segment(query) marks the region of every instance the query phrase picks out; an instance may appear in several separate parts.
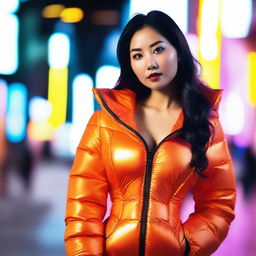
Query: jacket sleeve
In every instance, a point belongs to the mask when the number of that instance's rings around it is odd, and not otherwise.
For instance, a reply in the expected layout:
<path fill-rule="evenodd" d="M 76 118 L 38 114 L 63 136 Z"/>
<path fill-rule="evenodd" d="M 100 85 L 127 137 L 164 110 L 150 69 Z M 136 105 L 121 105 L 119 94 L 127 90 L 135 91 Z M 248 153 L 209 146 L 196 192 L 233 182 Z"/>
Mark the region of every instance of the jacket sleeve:
<path fill-rule="evenodd" d="M 195 210 L 183 225 L 185 234 L 190 246 L 190 251 L 189 256 L 207 256 L 212 254 L 217 249 L 228 233 L 229 226 L 234 217 L 234 210 L 236 194 L 235 183 L 235 177 L 231 158 L 229 152 L 227 142 L 220 123 L 218 119 L 215 119 L 214 130 L 211 143 L 206 154 L 208 158 L 209 164 L 207 168 L 203 173 L 208 177 L 204 178 L 199 177 L 191 191 L 195 202 Z"/>
<path fill-rule="evenodd" d="M 86 256 L 84 255 L 96 256 L 103 255 L 104 251 L 104 225 L 102 221 L 105 215 L 106 209 L 108 186 L 107 180 L 103 163 L 101 157 L 99 126 L 99 111 L 96 111 L 90 119 L 77 149 L 73 165 L 70 172 L 67 195 L 66 214 L 65 218 L 66 228 L 65 232 L 66 254 L 68 256 Z"/>

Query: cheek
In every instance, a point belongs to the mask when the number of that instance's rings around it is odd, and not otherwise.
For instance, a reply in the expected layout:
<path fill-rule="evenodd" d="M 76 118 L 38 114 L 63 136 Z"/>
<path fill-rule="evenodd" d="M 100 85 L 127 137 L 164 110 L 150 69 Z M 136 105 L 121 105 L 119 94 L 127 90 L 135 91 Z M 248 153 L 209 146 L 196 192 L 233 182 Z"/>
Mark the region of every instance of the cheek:
<path fill-rule="evenodd" d="M 168 69 L 172 69 L 173 71 L 177 70 L 178 64 L 176 56 L 170 56 L 170 57 L 166 59 L 165 65 Z"/>
<path fill-rule="evenodd" d="M 138 78 L 141 74 L 141 66 L 137 61 L 136 63 L 132 62 L 131 65 L 133 71 Z"/>

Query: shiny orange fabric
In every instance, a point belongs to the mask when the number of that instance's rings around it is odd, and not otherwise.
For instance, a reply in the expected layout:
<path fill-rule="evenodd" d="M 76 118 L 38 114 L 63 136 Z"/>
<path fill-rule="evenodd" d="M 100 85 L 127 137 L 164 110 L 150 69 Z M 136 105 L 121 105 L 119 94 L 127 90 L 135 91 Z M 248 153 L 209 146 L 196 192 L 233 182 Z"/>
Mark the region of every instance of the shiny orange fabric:
<path fill-rule="evenodd" d="M 142 209 L 146 199 L 144 194 L 145 174 L 148 167 L 149 153 L 146 149 L 146 145 L 136 133 L 137 129 L 134 119 L 135 101 L 135 94 L 131 90 L 93 89 L 95 96 L 102 108 L 93 114 L 81 139 L 70 174 L 67 197 L 65 242 L 67 256 L 97 255 L 112 256 L 138 256 L 142 241 L 140 232 L 143 224 L 146 228 L 144 244 L 145 248 L 143 256 L 183 256 L 185 251 L 185 236 L 189 242 L 191 250 L 188 256 L 208 256 L 214 252 L 226 236 L 231 222 L 234 217 L 235 191 L 235 179 L 232 163 L 225 138 L 219 121 L 217 112 L 221 91 L 217 89 L 206 95 L 213 104 L 213 110 L 211 120 L 215 130 L 207 151 L 209 166 L 203 173 L 209 177 L 205 179 L 198 176 L 189 165 L 191 154 L 189 144 L 180 139 L 176 133 L 183 125 L 183 113 L 181 113 L 176 123 L 172 129 L 173 135 L 160 143 L 153 154 L 150 169 L 148 203 L 146 219 L 142 220 Z M 195 203 L 195 211 L 191 214 L 186 222 L 182 223 L 179 217 L 179 211 L 184 198 L 188 191 L 192 192 Z M 112 204 L 110 216 L 102 223 L 106 210 L 107 194 L 110 193 Z"/>

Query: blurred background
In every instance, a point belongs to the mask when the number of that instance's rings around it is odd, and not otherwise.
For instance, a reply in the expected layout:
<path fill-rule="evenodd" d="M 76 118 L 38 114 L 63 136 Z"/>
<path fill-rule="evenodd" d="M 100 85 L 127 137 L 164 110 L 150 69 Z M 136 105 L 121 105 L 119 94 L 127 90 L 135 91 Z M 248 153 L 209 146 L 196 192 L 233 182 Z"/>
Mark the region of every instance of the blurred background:
<path fill-rule="evenodd" d="M 72 0 L 0 0 L 0 255 L 9 256 L 58 256 L 65 255 L 63 239 L 64 227 L 65 201 L 68 176 L 77 145 L 88 120 L 92 113 L 99 108 L 92 96 L 91 87 L 113 87 L 119 75 L 119 69 L 115 53 L 117 41 L 124 26 L 132 15 L 137 12 L 145 13 L 154 9 L 161 10 L 172 16 L 186 36 L 194 56 L 201 62 L 203 69 L 202 76 L 211 87 L 224 89 L 220 112 L 221 121 L 230 146 L 230 150 L 233 157 L 237 182 L 237 193 L 236 218 L 232 224 L 228 237 L 213 256 L 256 256 L 256 193 L 255 189 L 256 177 L 256 0 L 159 0 L 155 1 L 131 0 L 86 0 L 80 1 Z M 181 217 L 185 220 L 193 208 L 193 201 L 188 197 L 183 207 Z"/>

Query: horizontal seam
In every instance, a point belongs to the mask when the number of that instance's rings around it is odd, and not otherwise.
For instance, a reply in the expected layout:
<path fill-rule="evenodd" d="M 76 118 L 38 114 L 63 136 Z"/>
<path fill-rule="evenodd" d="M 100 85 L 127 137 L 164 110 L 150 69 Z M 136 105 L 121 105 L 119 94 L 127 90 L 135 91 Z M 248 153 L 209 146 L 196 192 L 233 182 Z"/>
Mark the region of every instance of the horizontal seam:
<path fill-rule="evenodd" d="M 70 235 L 68 239 L 65 241 L 69 241 L 67 240 L 77 237 L 104 237 L 104 235 L 99 235 L 101 234 L 95 235 L 97 234 L 93 235 L 84 235 L 78 234 L 80 235 Z"/>
<path fill-rule="evenodd" d="M 213 166 L 209 166 L 210 169 L 218 167 L 224 164 L 226 164 L 233 161 L 232 160 L 230 157 L 229 159 L 221 161 L 221 162 Z"/>
<path fill-rule="evenodd" d="M 84 148 L 80 146 L 79 147 L 78 145 L 77 150 L 84 151 L 85 151 L 92 155 L 94 155 L 92 154 L 96 155 L 94 154 L 99 155 L 99 152 L 95 152 L 88 147 L 84 147 Z"/>
<path fill-rule="evenodd" d="M 105 180 L 97 178 L 86 175 L 72 174 L 70 174 L 70 178 L 74 177 L 78 177 L 92 179 L 100 181 L 107 182 L 107 181 L 108 180 L 104 179 Z"/>
<path fill-rule="evenodd" d="M 212 208 L 207 208 L 207 212 L 211 212 L 214 215 L 222 218 L 227 224 L 228 225 L 229 225 L 227 221 L 226 222 L 227 214 L 225 213 L 223 214 L 222 212 L 224 211 L 220 210 L 218 211 Z M 206 208 L 207 207 L 197 209 L 196 212 L 197 214 L 202 215 L 203 211 L 204 213 Z"/>
<path fill-rule="evenodd" d="M 72 198 L 67 198 L 67 202 L 77 201 L 82 202 L 86 202 L 95 204 L 99 205 L 103 207 L 107 206 L 106 205 L 98 203 L 98 202 L 93 201 L 81 198 L 76 198 L 78 199 Z"/>
<path fill-rule="evenodd" d="M 212 190 L 207 190 L 207 193 L 211 193 L 211 192 L 215 193 L 219 191 L 224 192 L 224 193 L 227 192 L 232 192 L 230 193 L 235 195 L 236 193 L 234 189 L 210 189 Z M 197 198 L 198 194 L 202 195 L 199 193 L 194 193 L 194 197 Z M 224 196 L 226 196 L 225 194 Z"/>
<path fill-rule="evenodd" d="M 84 222 L 88 222 L 100 224 L 102 224 L 104 223 L 100 220 L 96 218 L 89 218 L 73 217 L 67 217 L 65 218 L 66 222 L 78 222 L 76 221 Z"/>

